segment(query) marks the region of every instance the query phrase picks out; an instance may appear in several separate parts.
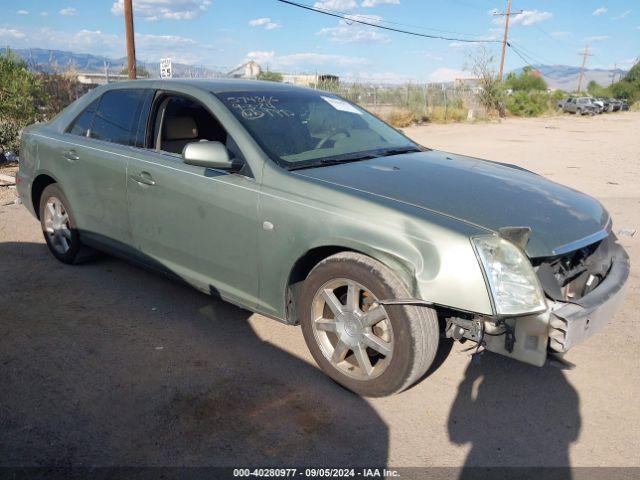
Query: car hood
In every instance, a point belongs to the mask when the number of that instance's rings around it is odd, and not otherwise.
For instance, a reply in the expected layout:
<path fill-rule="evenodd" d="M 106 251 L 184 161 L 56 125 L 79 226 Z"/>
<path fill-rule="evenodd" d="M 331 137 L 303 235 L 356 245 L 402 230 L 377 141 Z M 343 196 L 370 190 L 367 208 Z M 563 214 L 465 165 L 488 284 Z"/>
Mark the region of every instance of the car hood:
<path fill-rule="evenodd" d="M 510 226 L 531 227 L 531 232 L 525 251 L 531 258 L 552 256 L 581 247 L 602 238 L 608 226 L 609 216 L 601 204 L 590 196 L 553 182 L 520 167 L 436 151 L 421 152 L 377 158 L 370 160 L 297 171 L 297 175 L 378 196 L 419 207 L 494 231 Z"/>

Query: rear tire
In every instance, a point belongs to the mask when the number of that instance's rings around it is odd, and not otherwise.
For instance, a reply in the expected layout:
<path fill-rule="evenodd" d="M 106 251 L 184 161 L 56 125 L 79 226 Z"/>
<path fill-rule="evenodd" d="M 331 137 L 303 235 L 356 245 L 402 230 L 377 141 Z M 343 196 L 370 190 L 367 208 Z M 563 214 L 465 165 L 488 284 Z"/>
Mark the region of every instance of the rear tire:
<path fill-rule="evenodd" d="M 42 230 L 49 250 L 54 257 L 65 264 L 76 264 L 94 257 L 96 252 L 92 249 L 83 245 L 80 239 L 75 219 L 68 200 L 61 188 L 56 184 L 51 184 L 44 189 L 40 198 L 39 213 Z"/>
<path fill-rule="evenodd" d="M 412 297 L 407 288 L 394 272 L 376 260 L 355 252 L 341 252 L 320 262 L 309 274 L 302 287 L 298 304 L 303 334 L 309 350 L 322 370 L 335 381 L 350 390 L 364 396 L 377 397 L 390 395 L 406 389 L 422 377 L 431 365 L 437 352 L 439 340 L 439 326 L 436 312 L 431 308 L 411 306 L 382 306 L 375 304 L 377 300 Z"/>

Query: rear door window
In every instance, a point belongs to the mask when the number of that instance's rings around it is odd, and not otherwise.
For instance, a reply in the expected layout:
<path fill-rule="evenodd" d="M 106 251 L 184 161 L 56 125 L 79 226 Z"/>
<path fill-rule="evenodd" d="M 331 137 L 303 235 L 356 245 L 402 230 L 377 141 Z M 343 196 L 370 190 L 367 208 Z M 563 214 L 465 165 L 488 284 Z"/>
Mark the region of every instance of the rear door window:
<path fill-rule="evenodd" d="M 122 89 L 109 91 L 102 95 L 90 132 L 89 136 L 95 139 L 130 146 L 138 146 L 139 124 L 142 109 L 148 94 L 148 90 L 140 89 Z"/>

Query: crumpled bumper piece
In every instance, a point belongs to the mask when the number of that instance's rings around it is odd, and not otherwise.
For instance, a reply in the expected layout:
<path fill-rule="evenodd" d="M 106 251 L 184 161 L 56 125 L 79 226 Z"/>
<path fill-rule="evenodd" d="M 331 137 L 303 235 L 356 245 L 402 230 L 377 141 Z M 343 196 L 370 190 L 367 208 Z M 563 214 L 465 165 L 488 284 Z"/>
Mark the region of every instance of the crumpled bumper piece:
<path fill-rule="evenodd" d="M 603 328 L 616 312 L 623 300 L 630 269 L 630 263 L 628 255 L 620 245 L 616 244 L 612 266 L 606 278 L 590 293 L 574 303 L 554 302 L 550 317 L 549 334 L 550 340 L 549 345 L 550 349 L 557 352 L 565 352 L 577 344 L 583 341 Z"/>

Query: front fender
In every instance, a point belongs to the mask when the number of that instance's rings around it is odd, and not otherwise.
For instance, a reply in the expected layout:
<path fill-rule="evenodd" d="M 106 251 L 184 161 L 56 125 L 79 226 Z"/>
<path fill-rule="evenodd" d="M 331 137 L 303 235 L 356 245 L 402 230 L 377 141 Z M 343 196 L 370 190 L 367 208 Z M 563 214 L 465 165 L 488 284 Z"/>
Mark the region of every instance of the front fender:
<path fill-rule="evenodd" d="M 297 261 L 311 250 L 327 247 L 328 254 L 341 250 L 353 250 L 372 257 L 392 269 L 404 282 L 413 296 L 431 303 L 483 314 L 491 314 L 491 304 L 482 272 L 468 237 L 482 233 L 475 227 L 414 207 L 400 204 L 382 205 L 360 197 L 329 189 L 325 186 L 278 176 L 278 189 L 263 185 L 259 209 L 261 220 L 272 224 L 273 228 L 260 230 L 258 243 L 261 250 L 260 312 L 281 319 L 286 319 L 287 293 L 290 275 Z"/>

